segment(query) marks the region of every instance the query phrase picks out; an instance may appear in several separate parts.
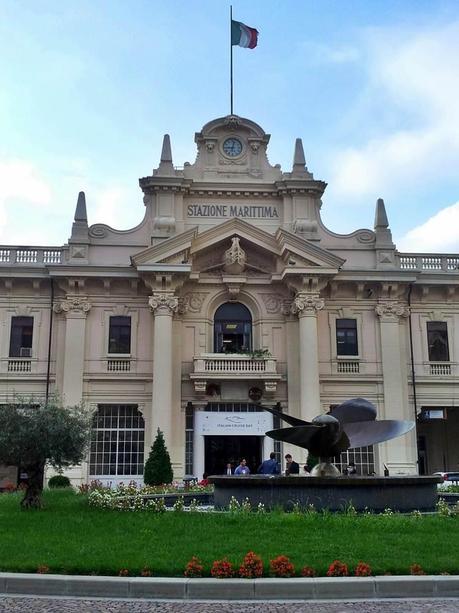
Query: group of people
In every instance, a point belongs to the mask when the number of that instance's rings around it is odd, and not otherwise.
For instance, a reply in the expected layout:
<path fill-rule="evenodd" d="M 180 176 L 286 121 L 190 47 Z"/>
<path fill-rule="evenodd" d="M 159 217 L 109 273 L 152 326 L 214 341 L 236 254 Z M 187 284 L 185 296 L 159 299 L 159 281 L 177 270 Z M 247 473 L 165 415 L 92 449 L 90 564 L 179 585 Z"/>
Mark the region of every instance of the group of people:
<path fill-rule="evenodd" d="M 281 468 L 279 463 L 276 459 L 275 453 L 271 451 L 269 459 L 263 461 L 257 469 L 257 474 L 272 475 L 277 475 L 281 473 Z M 233 471 L 231 463 L 227 463 L 225 474 L 230 475 L 232 474 L 237 475 L 249 475 L 251 472 L 248 466 L 245 458 L 242 458 L 238 466 Z M 286 466 L 285 475 L 294 475 L 300 473 L 300 467 L 298 463 L 293 460 L 291 454 L 285 454 Z M 304 471 L 307 475 L 308 473 L 306 465 Z"/>

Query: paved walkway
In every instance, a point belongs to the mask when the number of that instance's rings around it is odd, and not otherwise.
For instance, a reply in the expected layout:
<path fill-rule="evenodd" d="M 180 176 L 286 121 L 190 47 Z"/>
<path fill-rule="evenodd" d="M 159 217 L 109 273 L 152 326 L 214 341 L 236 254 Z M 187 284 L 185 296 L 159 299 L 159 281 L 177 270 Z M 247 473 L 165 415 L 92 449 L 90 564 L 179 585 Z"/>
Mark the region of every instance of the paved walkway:
<path fill-rule="evenodd" d="M 459 613 L 459 599 L 399 600 L 316 601 L 236 601 L 190 601 L 138 600 L 84 599 L 53 597 L 0 596 L 0 613 L 149 613 L 153 612 L 172 613 L 330 613 Z"/>

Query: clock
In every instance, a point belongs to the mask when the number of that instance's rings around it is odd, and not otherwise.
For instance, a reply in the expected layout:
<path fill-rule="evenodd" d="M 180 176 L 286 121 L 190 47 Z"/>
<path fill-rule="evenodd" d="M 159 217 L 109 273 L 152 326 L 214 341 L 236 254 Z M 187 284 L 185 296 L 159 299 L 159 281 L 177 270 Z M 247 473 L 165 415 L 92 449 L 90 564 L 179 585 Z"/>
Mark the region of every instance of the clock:
<path fill-rule="evenodd" d="M 222 149 L 225 154 L 230 157 L 236 157 L 240 155 L 242 151 L 242 145 L 241 141 L 236 138 L 232 137 L 226 139 L 223 143 Z"/>

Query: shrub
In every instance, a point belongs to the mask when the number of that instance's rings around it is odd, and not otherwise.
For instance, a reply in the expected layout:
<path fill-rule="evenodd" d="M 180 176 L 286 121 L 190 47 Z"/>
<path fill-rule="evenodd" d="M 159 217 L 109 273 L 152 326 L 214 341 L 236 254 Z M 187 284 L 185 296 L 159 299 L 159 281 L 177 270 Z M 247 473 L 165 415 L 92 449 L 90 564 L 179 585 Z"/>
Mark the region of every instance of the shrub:
<path fill-rule="evenodd" d="M 335 560 L 329 567 L 327 571 L 327 576 L 348 576 L 349 574 L 348 566 L 344 563 L 339 560 Z"/>
<path fill-rule="evenodd" d="M 149 485 L 158 485 L 171 483 L 173 480 L 173 474 L 170 457 L 166 447 L 163 434 L 158 427 L 157 435 L 153 444 L 148 458 L 145 464 L 144 475 L 144 482 Z"/>
<path fill-rule="evenodd" d="M 231 578 L 234 574 L 234 569 L 232 563 L 225 558 L 221 560 L 215 560 L 212 565 L 211 571 L 211 576 L 215 578 Z"/>
<path fill-rule="evenodd" d="M 295 575 L 295 571 L 294 566 L 290 561 L 288 557 L 283 555 L 281 555 L 270 561 L 270 568 L 271 574 L 277 577 L 291 577 Z"/>
<path fill-rule="evenodd" d="M 119 570 L 118 576 L 123 577 L 129 576 L 129 570 L 125 568 Z"/>
<path fill-rule="evenodd" d="M 36 573 L 39 574 L 45 574 L 49 573 L 50 568 L 46 565 L 42 564 L 37 567 Z"/>
<path fill-rule="evenodd" d="M 68 477 L 64 475 L 54 475 L 49 479 L 48 483 L 48 487 L 51 488 L 59 488 L 70 487 L 70 481 Z"/>
<path fill-rule="evenodd" d="M 187 564 L 185 568 L 184 575 L 189 578 L 198 577 L 202 577 L 203 567 L 201 563 L 200 559 L 195 556 L 194 555 Z"/>
<path fill-rule="evenodd" d="M 311 578 L 316 576 L 316 574 L 315 570 L 311 567 L 306 565 L 301 570 L 301 576 L 304 577 L 309 577 Z"/>
<path fill-rule="evenodd" d="M 415 563 L 410 566 L 410 575 L 424 575 L 426 574 L 420 565 Z"/>
<path fill-rule="evenodd" d="M 367 576 L 371 576 L 372 574 L 371 566 L 366 563 L 359 561 L 359 562 L 356 567 L 354 572 L 355 576 L 360 576 L 362 577 Z"/>
<path fill-rule="evenodd" d="M 249 551 L 245 556 L 243 560 L 242 564 L 239 569 L 239 576 L 246 578 L 252 578 L 261 577 L 263 574 L 263 563 L 261 557 L 256 554 L 252 551 Z"/>

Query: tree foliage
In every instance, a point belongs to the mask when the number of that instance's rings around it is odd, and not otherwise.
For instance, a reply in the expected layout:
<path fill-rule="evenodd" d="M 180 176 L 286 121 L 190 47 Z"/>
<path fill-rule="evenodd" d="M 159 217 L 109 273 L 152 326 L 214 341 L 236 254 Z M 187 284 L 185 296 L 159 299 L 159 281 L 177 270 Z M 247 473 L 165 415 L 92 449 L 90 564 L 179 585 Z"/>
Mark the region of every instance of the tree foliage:
<path fill-rule="evenodd" d="M 40 507 L 45 464 L 49 464 L 58 469 L 79 463 L 84 459 L 89 441 L 90 421 L 89 413 L 80 406 L 72 407 L 63 407 L 56 398 L 44 403 L 32 399 L 28 401 L 23 400 L 0 406 L 0 463 L 21 467 L 28 475 L 28 486 L 21 504 L 24 507 Z"/>
<path fill-rule="evenodd" d="M 170 457 L 166 447 L 163 434 L 158 427 L 157 435 L 153 444 L 148 458 L 145 464 L 144 473 L 144 483 L 148 485 L 158 485 L 171 483 L 173 479 L 173 472 Z"/>

